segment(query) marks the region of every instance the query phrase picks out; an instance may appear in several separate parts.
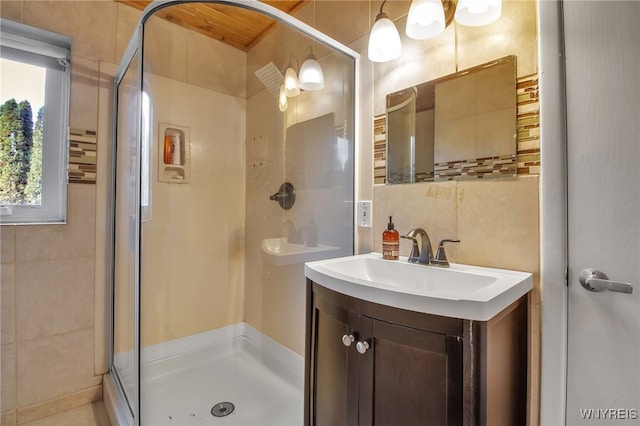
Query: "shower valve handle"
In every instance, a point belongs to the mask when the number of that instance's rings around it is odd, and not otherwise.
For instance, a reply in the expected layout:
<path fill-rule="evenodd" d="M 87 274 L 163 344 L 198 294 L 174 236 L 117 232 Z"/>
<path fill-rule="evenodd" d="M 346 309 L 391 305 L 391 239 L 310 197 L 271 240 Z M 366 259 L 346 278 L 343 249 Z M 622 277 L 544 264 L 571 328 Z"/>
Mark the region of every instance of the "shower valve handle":
<path fill-rule="evenodd" d="M 287 196 L 287 194 L 283 192 L 279 192 L 270 196 L 269 199 L 273 201 L 277 201 L 284 200 Z"/>
<path fill-rule="evenodd" d="M 292 208 L 295 202 L 295 189 L 293 185 L 289 182 L 285 182 L 279 187 L 279 191 L 269 197 L 270 200 L 278 202 L 281 208 L 288 210 Z"/>

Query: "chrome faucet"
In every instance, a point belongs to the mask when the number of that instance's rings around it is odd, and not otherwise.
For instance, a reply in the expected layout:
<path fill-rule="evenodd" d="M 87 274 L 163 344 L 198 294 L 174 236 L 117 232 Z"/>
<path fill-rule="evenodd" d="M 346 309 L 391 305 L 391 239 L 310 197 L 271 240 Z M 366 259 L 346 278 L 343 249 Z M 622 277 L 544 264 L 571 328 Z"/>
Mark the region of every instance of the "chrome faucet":
<path fill-rule="evenodd" d="M 407 262 L 426 265 L 430 264 L 433 258 L 433 253 L 429 236 L 425 230 L 421 228 L 414 228 L 401 238 L 409 239 L 413 241 L 412 248 Z M 417 239 L 418 234 L 421 238 L 421 246 L 419 249 Z"/>
<path fill-rule="evenodd" d="M 285 226 L 288 230 L 287 235 L 287 242 L 295 244 L 303 244 L 304 242 L 302 237 L 300 233 L 296 230 L 295 226 L 291 220 L 288 220 L 283 223 L 283 229 Z"/>

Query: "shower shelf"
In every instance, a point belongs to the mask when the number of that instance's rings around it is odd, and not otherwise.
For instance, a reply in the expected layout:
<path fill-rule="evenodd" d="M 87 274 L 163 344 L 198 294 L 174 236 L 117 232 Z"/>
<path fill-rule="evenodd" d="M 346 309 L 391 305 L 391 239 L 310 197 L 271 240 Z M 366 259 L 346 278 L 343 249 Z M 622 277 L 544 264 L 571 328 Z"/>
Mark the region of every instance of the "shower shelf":
<path fill-rule="evenodd" d="M 164 183 L 177 183 L 184 184 L 189 183 L 190 177 L 190 128 L 164 123 L 159 123 L 158 140 L 159 144 L 158 167 L 158 181 Z"/>

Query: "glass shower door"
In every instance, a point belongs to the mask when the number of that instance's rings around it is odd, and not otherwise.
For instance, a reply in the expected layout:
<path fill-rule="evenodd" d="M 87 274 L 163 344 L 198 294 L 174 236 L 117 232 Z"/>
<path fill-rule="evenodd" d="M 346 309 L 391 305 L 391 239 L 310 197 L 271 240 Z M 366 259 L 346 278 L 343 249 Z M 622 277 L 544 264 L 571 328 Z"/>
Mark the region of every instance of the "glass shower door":
<path fill-rule="evenodd" d="M 113 369 L 120 383 L 132 413 L 136 412 L 138 395 L 137 330 L 137 292 L 139 224 L 139 193 L 138 174 L 139 162 L 138 145 L 140 128 L 139 121 L 139 107 L 140 99 L 138 54 L 135 54 L 126 72 L 118 85 L 117 139 L 115 192 L 114 255 L 113 275 L 114 279 L 113 336 Z"/>
<path fill-rule="evenodd" d="M 117 377 L 137 424 L 200 424 L 218 421 L 216 417 L 233 413 L 234 424 L 300 424 L 302 419 L 305 294 L 304 261 L 354 253 L 355 78 L 357 62 L 353 52 L 320 34 L 311 35 L 290 18 L 263 13 L 268 6 L 212 2 L 171 4 L 157 10 L 176 13 L 189 8 L 232 16 L 244 12 L 270 16 L 282 24 L 246 53 L 175 24 L 154 10 L 142 19 L 138 34 L 139 47 L 125 71 L 121 71 L 118 88 L 114 244 L 113 374 Z M 283 110 L 274 94 L 280 88 L 259 77 L 264 68 L 283 79 L 286 64 L 295 57 L 301 63 L 312 50 L 319 58 L 328 85 L 321 91 L 303 91 Z M 289 243 L 314 256 L 280 264 L 269 257 L 262 243 L 273 240 Z M 286 211 L 269 198 L 285 180 L 296 186 L 296 204 Z"/>

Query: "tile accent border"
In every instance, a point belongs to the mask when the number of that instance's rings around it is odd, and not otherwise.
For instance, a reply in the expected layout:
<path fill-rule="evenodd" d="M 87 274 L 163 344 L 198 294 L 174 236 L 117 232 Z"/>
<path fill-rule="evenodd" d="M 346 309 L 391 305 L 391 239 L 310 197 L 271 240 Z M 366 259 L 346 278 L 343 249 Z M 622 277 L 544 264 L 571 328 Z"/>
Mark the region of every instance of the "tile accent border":
<path fill-rule="evenodd" d="M 68 169 L 69 183 L 84 183 L 95 184 L 97 173 L 97 132 L 92 130 L 70 129 L 69 138 L 69 162 Z"/>
<path fill-rule="evenodd" d="M 373 161 L 374 179 L 374 184 L 382 184 L 386 183 L 386 115 L 374 116 L 374 142 L 373 140 L 374 146 L 373 153 L 374 157 Z"/>
<path fill-rule="evenodd" d="M 435 170 L 442 180 L 451 180 L 455 177 L 474 179 L 485 179 L 501 177 L 505 174 L 511 174 L 517 164 L 517 175 L 538 175 L 540 171 L 540 132 L 539 83 L 538 74 L 517 78 L 517 123 L 516 127 L 517 135 L 517 154 L 515 159 L 511 156 L 495 157 L 448 163 L 439 163 L 435 165 Z M 386 115 L 379 115 L 374 117 L 374 137 L 373 162 L 374 184 L 386 184 Z M 415 181 L 429 181 L 428 177 L 417 176 Z"/>
<path fill-rule="evenodd" d="M 488 179 L 506 177 L 510 177 L 516 174 L 516 165 L 517 161 L 515 155 L 499 156 L 443 163 L 435 163 L 434 168 L 436 178 L 440 181 L 447 180 L 453 180 L 455 176 L 460 179 Z"/>
<path fill-rule="evenodd" d="M 523 77 L 517 80 L 517 148 L 518 174 L 527 174 L 540 175 L 540 113 L 539 90 L 539 79 L 537 74 L 531 76 Z"/>

